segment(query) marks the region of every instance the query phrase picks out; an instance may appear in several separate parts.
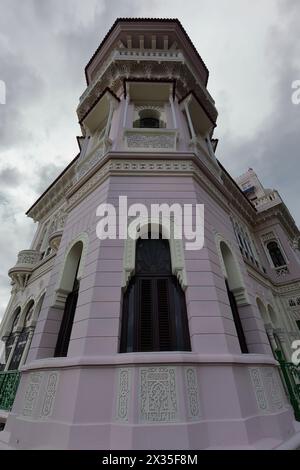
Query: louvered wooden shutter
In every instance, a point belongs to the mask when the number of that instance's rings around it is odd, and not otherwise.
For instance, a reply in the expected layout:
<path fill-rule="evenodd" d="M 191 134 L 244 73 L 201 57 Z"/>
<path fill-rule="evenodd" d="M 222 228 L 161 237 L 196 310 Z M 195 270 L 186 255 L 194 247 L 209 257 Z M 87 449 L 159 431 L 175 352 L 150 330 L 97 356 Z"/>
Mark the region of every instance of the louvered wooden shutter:
<path fill-rule="evenodd" d="M 77 304 L 78 296 L 79 283 L 77 283 L 73 291 L 67 297 L 63 316 L 60 328 L 54 355 L 56 357 L 63 357 L 67 356 L 67 353 L 69 345 L 74 318 Z"/>
<path fill-rule="evenodd" d="M 138 323 L 139 336 L 138 340 L 139 344 L 139 351 L 152 351 L 154 347 L 153 340 L 153 316 L 154 311 L 153 292 L 153 284 L 151 279 L 141 279 L 139 283 L 139 311 L 140 313 Z"/>
<path fill-rule="evenodd" d="M 241 350 L 242 353 L 248 353 L 248 349 L 244 333 L 243 328 L 239 314 L 238 309 L 234 295 L 230 290 L 229 287 L 227 280 L 225 280 L 227 291 L 228 296 L 234 321 Z"/>
<path fill-rule="evenodd" d="M 167 279 L 159 279 L 156 281 L 157 305 L 157 312 L 159 343 L 159 351 L 167 351 L 172 349 L 171 342 L 171 332 L 170 309 L 169 280 Z"/>
<path fill-rule="evenodd" d="M 185 297 L 176 277 L 172 275 L 170 251 L 167 240 L 158 239 L 156 240 L 138 240 L 136 258 L 136 274 L 131 280 L 123 298 L 123 307 L 120 352 L 173 351 L 177 350 L 190 351 L 190 341 L 187 317 Z"/>

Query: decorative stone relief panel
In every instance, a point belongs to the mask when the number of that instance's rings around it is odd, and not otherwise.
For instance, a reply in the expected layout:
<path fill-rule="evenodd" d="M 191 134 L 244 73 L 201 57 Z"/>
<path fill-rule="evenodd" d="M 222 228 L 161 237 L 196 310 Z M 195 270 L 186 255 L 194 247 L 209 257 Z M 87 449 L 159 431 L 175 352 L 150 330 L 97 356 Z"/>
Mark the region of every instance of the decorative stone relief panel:
<path fill-rule="evenodd" d="M 34 372 L 29 374 L 29 378 L 28 383 L 25 394 L 25 398 L 24 402 L 23 413 L 24 416 L 32 416 L 33 411 L 36 407 L 39 396 L 41 386 L 44 376 L 44 372 Z"/>
<path fill-rule="evenodd" d="M 35 416 L 36 419 L 41 418 L 48 418 L 52 413 L 55 398 L 58 385 L 59 372 L 55 371 L 42 371 L 40 372 L 34 372 L 29 374 L 28 383 L 25 393 L 24 405 L 22 414 L 25 416 Z"/>
<path fill-rule="evenodd" d="M 269 403 L 270 411 L 276 411 L 280 410 L 284 407 L 285 403 L 283 394 L 282 385 L 280 381 L 278 372 L 271 367 L 267 367 L 263 369 L 263 374 L 265 386 Z"/>
<path fill-rule="evenodd" d="M 57 372 L 50 372 L 48 376 L 48 379 L 45 392 L 41 414 L 41 417 L 44 418 L 51 416 L 53 408 L 54 401 L 58 385 L 59 373 Z"/>
<path fill-rule="evenodd" d="M 128 148 L 163 149 L 174 149 L 176 145 L 176 135 L 171 133 L 166 134 L 158 133 L 156 134 L 152 132 L 150 133 L 143 133 L 131 131 L 127 133 L 127 144 Z"/>
<path fill-rule="evenodd" d="M 119 369 L 118 374 L 118 387 L 117 402 L 116 419 L 122 421 L 128 421 L 129 405 L 130 400 L 131 384 L 131 369 Z"/>
<path fill-rule="evenodd" d="M 171 422 L 177 420 L 179 416 L 178 411 L 178 402 L 176 386 L 176 368 L 163 366 L 157 367 L 140 368 L 139 410 L 140 416 L 140 421 L 147 422 Z"/>
<path fill-rule="evenodd" d="M 186 391 L 187 395 L 188 417 L 191 419 L 196 419 L 200 418 L 201 413 L 200 408 L 198 385 L 196 370 L 194 367 L 188 367 L 184 369 L 185 377 Z"/>
<path fill-rule="evenodd" d="M 262 234 L 261 238 L 264 243 L 268 242 L 269 241 L 273 241 L 271 240 L 276 239 L 274 232 L 270 231 L 271 232 L 268 232 L 264 234 Z"/>
<path fill-rule="evenodd" d="M 272 412 L 281 410 L 285 406 L 286 402 L 284 399 L 282 385 L 279 379 L 278 373 L 275 368 L 269 367 L 265 367 L 261 368 L 249 368 L 250 375 L 254 390 L 258 407 L 261 412 Z"/>

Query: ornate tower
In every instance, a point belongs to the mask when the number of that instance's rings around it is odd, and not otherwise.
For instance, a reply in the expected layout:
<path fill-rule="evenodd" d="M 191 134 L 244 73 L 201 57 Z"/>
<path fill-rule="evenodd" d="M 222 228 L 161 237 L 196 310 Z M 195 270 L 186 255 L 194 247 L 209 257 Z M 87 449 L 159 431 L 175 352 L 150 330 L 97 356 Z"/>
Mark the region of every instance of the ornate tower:
<path fill-rule="evenodd" d="M 5 427 L 0 434 L 0 444 L 3 448 L 126 449 L 274 448 L 295 434 L 294 415 L 285 393 L 256 299 L 256 281 L 271 299 L 272 289 L 266 281 L 259 262 L 251 268 L 258 273 L 255 282 L 239 248 L 231 219 L 232 213 L 238 214 L 252 230 L 255 225 L 256 210 L 215 158 L 216 140 L 212 139 L 217 117 L 215 104 L 207 89 L 208 71 L 204 63 L 178 20 L 158 20 L 120 19 L 115 22 L 85 68 L 87 87 L 80 100 L 77 112 L 82 133 L 78 140 L 80 152 L 64 171 L 26 213 L 39 224 L 31 249 L 20 252 L 17 263 L 9 272 L 13 282 L 12 296 L 1 327 L 1 336 L 6 342 L 6 356 L 2 378 L 17 393 L 14 402 L 7 396 Z M 150 218 L 142 211 L 154 204 L 186 206 L 192 218 L 182 240 L 174 235 L 178 220 L 172 210 L 163 217 Z M 196 221 L 195 204 L 204 204 L 204 247 L 191 250 L 189 236 Z M 99 239 L 99 217 L 103 215 L 101 203 L 115 215 L 116 237 Z M 132 223 L 133 204 L 140 215 L 136 240 L 120 235 L 120 227 Z M 156 235 L 152 240 L 143 236 L 150 230 Z M 127 206 L 120 205 L 120 196 L 125 197 Z"/>

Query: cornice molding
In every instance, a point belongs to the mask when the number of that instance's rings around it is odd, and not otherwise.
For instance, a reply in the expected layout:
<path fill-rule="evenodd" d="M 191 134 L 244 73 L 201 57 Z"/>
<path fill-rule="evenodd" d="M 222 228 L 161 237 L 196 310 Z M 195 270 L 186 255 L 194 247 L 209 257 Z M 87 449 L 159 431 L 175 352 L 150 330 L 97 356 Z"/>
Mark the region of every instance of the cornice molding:
<path fill-rule="evenodd" d="M 125 80 L 142 80 L 146 77 L 151 80 L 159 79 L 162 80 L 176 80 L 176 94 L 180 99 L 192 91 L 199 101 L 212 121 L 215 123 L 218 114 L 214 104 L 205 87 L 197 78 L 182 56 L 178 56 L 178 61 L 174 57 L 174 61 L 166 60 L 162 57 L 153 57 L 153 61 L 150 61 L 148 56 L 142 57 L 138 57 L 134 60 L 128 56 L 128 61 L 125 54 L 123 58 L 113 55 L 103 71 L 101 70 L 92 84 L 90 84 L 78 106 L 77 112 L 80 123 L 84 117 L 94 105 L 98 98 L 108 87 L 117 97 L 123 89 Z"/>
<path fill-rule="evenodd" d="M 77 158 L 72 161 L 70 165 L 61 175 L 42 195 L 32 207 L 28 210 L 26 214 L 34 220 L 34 222 L 43 220 L 43 218 L 50 215 L 62 205 L 64 204 L 67 191 L 72 187 L 74 179 L 76 173 L 75 169 L 77 160 Z"/>
<path fill-rule="evenodd" d="M 300 281 L 297 279 L 283 285 L 282 283 L 275 284 L 271 278 L 259 272 L 254 267 L 245 262 L 247 271 L 250 277 L 251 277 L 265 287 L 272 290 L 274 294 L 281 295 L 298 290 L 300 293 Z"/>
<path fill-rule="evenodd" d="M 203 184 L 209 193 L 228 213 L 228 205 L 224 199 L 228 196 L 222 185 L 210 172 L 194 153 L 161 153 L 157 152 L 153 153 L 149 152 L 143 154 L 139 154 L 138 158 L 130 152 L 108 152 L 98 164 L 86 175 L 81 179 L 70 189 L 66 195 L 68 201 L 67 210 L 69 211 L 80 202 L 99 185 L 103 183 L 107 177 L 115 175 L 136 175 L 163 176 L 178 175 L 194 177 L 202 186 Z"/>
<path fill-rule="evenodd" d="M 293 218 L 286 207 L 284 203 L 279 204 L 271 207 L 261 212 L 258 212 L 255 223 L 255 227 L 258 228 L 265 223 L 275 218 L 277 218 L 286 231 L 289 238 L 293 239 L 300 236 L 299 228 L 297 227 Z"/>

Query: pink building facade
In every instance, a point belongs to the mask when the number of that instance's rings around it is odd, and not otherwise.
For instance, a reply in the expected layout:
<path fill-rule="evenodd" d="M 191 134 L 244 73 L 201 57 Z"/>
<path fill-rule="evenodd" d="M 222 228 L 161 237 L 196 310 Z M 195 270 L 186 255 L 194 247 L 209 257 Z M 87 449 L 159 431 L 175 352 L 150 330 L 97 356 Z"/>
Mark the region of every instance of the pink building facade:
<path fill-rule="evenodd" d="M 277 191 L 265 190 L 251 168 L 235 182 L 215 157 L 217 142 L 213 137 L 217 116 L 215 104 L 207 89 L 208 70 L 178 20 L 145 20 L 121 19 L 116 21 L 86 67 L 87 88 L 81 97 L 77 111 L 82 133 L 78 140 L 80 153 L 26 213 L 39 225 L 31 247 L 19 253 L 17 263 L 9 272 L 12 282 L 12 293 L 0 330 L 5 347 L 0 383 L 0 448 L 17 449 L 258 449 L 295 448 L 300 446 L 299 405 L 299 369 L 295 366 L 293 375 L 285 376 L 285 366 L 292 363 L 293 342 L 300 339 L 300 232 Z M 188 249 L 189 239 L 172 236 L 165 244 L 161 238 L 178 223 L 172 212 L 163 219 L 151 220 L 143 213 L 139 222 L 140 234 L 146 234 L 150 227 L 159 236 L 149 244 L 119 237 L 102 240 L 98 238 L 99 204 L 111 204 L 120 218 L 125 217 L 124 207 L 119 207 L 119 196 L 126 196 L 128 207 L 140 203 L 150 210 L 152 204 L 204 204 L 204 245 L 202 249 Z"/>

